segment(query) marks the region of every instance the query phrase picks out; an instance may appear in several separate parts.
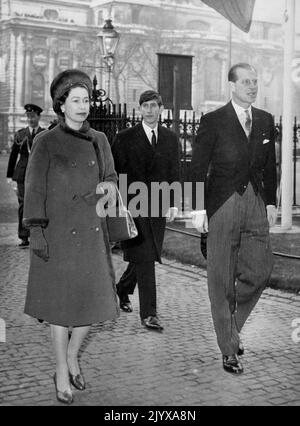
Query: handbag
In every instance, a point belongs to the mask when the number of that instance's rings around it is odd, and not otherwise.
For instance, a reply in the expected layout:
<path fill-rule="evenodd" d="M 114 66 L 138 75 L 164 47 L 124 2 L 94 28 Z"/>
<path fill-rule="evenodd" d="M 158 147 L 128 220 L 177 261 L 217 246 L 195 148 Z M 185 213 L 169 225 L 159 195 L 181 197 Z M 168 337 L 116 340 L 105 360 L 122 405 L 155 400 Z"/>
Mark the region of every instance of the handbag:
<path fill-rule="evenodd" d="M 106 210 L 106 220 L 110 242 L 115 242 L 122 241 L 134 238 L 138 235 L 138 232 L 130 211 L 124 206 L 122 198 L 120 192 L 116 187 L 117 201 L 118 204 L 114 207 Z M 112 214 L 110 216 L 110 209 Z"/>
<path fill-rule="evenodd" d="M 117 242 L 126 240 L 134 238 L 138 235 L 137 229 L 130 212 L 124 205 L 121 195 L 117 187 L 116 186 L 117 205 L 111 208 L 106 209 L 106 221 L 109 237 L 109 242 Z M 101 168 L 100 155 L 100 151 L 97 143 L 93 140 L 93 145 L 96 155 L 99 167 L 99 171 Z M 111 215 L 109 214 L 111 211 Z"/>

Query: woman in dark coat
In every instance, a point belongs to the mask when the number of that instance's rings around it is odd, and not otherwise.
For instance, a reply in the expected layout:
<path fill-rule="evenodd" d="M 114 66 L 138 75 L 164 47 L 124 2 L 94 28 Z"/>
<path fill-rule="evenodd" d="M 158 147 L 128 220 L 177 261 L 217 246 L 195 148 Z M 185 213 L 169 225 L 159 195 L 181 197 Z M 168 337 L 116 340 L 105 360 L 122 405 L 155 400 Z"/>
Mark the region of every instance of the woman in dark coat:
<path fill-rule="evenodd" d="M 96 215 L 96 203 L 109 185 L 114 190 L 117 179 L 110 147 L 105 135 L 90 128 L 86 119 L 89 113 L 90 100 L 92 85 L 90 78 L 84 73 L 78 70 L 66 70 L 58 75 L 53 81 L 50 89 L 53 102 L 53 108 L 60 118 L 59 124 L 36 138 L 31 154 L 26 175 L 26 191 L 24 215 L 24 224 L 31 229 L 31 257 L 25 309 L 25 313 L 50 323 L 56 358 L 56 373 L 54 377 L 57 399 L 68 404 L 73 401 L 70 384 L 81 390 L 86 387 L 78 365 L 78 352 L 91 324 L 116 318 L 119 314 L 115 287 L 114 274 L 105 219 Z M 71 338 L 68 333 L 71 326 L 72 330 Z M 114 203 L 113 196 L 109 203 Z"/>

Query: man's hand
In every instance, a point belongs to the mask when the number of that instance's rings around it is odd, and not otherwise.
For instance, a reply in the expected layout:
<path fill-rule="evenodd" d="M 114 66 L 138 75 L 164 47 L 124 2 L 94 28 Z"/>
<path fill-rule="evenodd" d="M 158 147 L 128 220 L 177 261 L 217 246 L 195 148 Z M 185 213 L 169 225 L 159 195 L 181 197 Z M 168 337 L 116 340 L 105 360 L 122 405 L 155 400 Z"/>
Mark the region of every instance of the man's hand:
<path fill-rule="evenodd" d="M 196 228 L 198 232 L 203 233 L 209 232 L 208 231 L 208 219 L 206 214 L 206 210 L 199 210 L 201 211 L 196 211 L 192 212 L 192 223 L 194 227 L 195 228 Z"/>
<path fill-rule="evenodd" d="M 267 218 L 269 223 L 269 227 L 271 227 L 275 226 L 277 217 L 277 211 L 276 206 L 272 205 L 267 205 L 266 210 L 267 208 Z"/>
<path fill-rule="evenodd" d="M 167 212 L 165 218 L 166 216 L 166 222 L 173 222 L 175 219 L 178 213 L 178 208 L 176 207 L 170 207 Z"/>
<path fill-rule="evenodd" d="M 11 178 L 7 178 L 7 182 L 10 186 L 11 184 L 12 189 L 16 192 L 17 195 L 18 190 L 17 186 L 17 182 L 15 181 Z"/>

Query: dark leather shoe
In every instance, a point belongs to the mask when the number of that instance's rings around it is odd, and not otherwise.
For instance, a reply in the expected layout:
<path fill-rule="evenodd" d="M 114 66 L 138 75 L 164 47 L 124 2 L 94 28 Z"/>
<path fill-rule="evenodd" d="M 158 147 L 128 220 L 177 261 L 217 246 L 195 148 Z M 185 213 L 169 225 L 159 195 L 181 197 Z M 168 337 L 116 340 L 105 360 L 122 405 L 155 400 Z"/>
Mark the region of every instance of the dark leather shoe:
<path fill-rule="evenodd" d="M 67 390 L 63 392 L 58 390 L 57 386 L 56 375 L 55 373 L 53 377 L 56 393 L 56 397 L 59 402 L 70 405 L 71 404 L 73 403 L 73 398 L 72 393 L 71 393 L 68 391 Z"/>
<path fill-rule="evenodd" d="M 82 375 L 81 374 L 73 375 L 70 373 L 69 372 L 69 376 L 71 384 L 77 389 L 81 391 L 85 390 L 85 383 Z"/>
<path fill-rule="evenodd" d="M 236 374 L 240 374 L 243 373 L 243 367 L 241 363 L 237 354 L 227 356 L 223 355 L 223 366 L 224 370 L 230 373 Z"/>
<path fill-rule="evenodd" d="M 20 248 L 24 248 L 28 246 L 29 246 L 29 242 L 28 239 L 22 239 L 20 244 L 18 245 Z"/>
<path fill-rule="evenodd" d="M 143 326 L 144 326 L 150 329 L 158 331 L 162 331 L 163 330 L 163 326 L 159 323 L 158 318 L 155 316 L 150 316 L 141 320 Z"/>
<path fill-rule="evenodd" d="M 241 341 L 239 344 L 239 348 L 237 354 L 239 356 L 243 356 L 244 354 L 244 347 Z"/>
<path fill-rule="evenodd" d="M 120 298 L 120 308 L 125 312 L 129 313 L 133 311 L 133 309 L 130 301 L 128 297 L 129 296 L 125 296 Z"/>

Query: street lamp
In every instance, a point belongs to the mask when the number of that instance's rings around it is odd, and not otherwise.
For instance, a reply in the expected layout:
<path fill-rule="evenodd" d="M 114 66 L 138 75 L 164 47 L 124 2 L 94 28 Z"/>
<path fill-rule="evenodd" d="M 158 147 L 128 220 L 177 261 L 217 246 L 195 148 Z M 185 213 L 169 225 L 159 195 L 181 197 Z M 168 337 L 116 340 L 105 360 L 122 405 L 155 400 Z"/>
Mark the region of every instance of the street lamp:
<path fill-rule="evenodd" d="M 112 24 L 112 19 L 107 19 L 103 27 L 97 35 L 100 51 L 103 58 L 108 68 L 108 73 L 109 77 L 108 82 L 108 97 L 110 97 L 111 74 L 114 63 L 114 56 L 120 37 L 119 33 L 115 30 Z"/>

